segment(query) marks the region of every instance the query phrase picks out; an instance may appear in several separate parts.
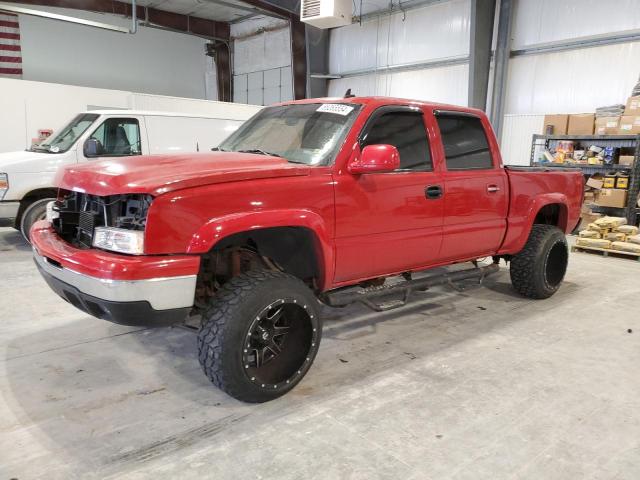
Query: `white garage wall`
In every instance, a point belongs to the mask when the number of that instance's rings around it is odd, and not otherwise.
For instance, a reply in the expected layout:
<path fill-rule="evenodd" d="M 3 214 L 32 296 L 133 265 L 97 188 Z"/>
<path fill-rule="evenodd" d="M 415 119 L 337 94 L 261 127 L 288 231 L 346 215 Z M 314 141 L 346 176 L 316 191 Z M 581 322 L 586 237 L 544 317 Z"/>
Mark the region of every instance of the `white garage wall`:
<path fill-rule="evenodd" d="M 258 105 L 269 105 L 278 102 L 292 100 L 293 96 L 291 61 L 291 45 L 289 23 L 283 20 L 265 17 L 260 17 L 231 25 L 231 34 L 233 41 L 233 90 L 234 102 Z"/>
<path fill-rule="evenodd" d="M 102 88 L 141 91 L 156 94 L 200 98 L 218 98 L 213 85 L 206 86 L 207 68 L 211 69 L 212 59 L 204 55 L 204 38 L 140 26 L 135 36 L 36 17 L 20 15 L 23 73 L 22 79 Z M 114 15 L 92 13 L 75 10 L 39 7 L 34 8 L 126 27 L 130 27 L 130 20 Z"/>
<path fill-rule="evenodd" d="M 624 104 L 640 74 L 640 42 L 629 43 L 512 58 L 510 62 L 509 80 L 505 105 L 505 112 L 509 114 L 534 113 L 570 113 L 593 112 L 597 107 L 619 103 Z"/>
<path fill-rule="evenodd" d="M 520 49 L 531 44 L 544 43 L 572 39 L 589 35 L 608 34 L 612 32 L 640 29 L 640 2 L 634 0 L 517 0 L 515 5 L 512 49 Z"/>
<path fill-rule="evenodd" d="M 452 104 L 467 105 L 467 89 L 468 65 L 460 65 L 392 73 L 385 73 L 362 75 L 333 80 L 329 84 L 329 96 L 340 97 L 350 88 L 354 94 L 363 96 L 380 95 L 418 100 L 426 100 Z"/>
<path fill-rule="evenodd" d="M 39 129 L 58 129 L 78 113 L 90 109 L 106 108 L 147 110 L 212 115 L 222 115 L 226 118 L 236 120 L 245 120 L 258 111 L 260 107 L 186 98 L 151 95 L 117 90 L 111 90 L 0 78 L 0 152 L 23 150 L 31 144 L 31 139 L 36 137 Z"/>
<path fill-rule="evenodd" d="M 469 53 L 470 0 L 450 0 L 402 12 L 381 16 L 363 22 L 332 30 L 330 35 L 329 66 L 331 74 L 347 75 L 366 70 L 375 70 L 381 68 L 414 65 L 425 62 L 464 59 Z M 375 72 L 329 81 L 329 95 L 342 95 L 348 87 L 357 95 L 385 95 L 462 104 L 467 103 L 467 83 L 468 69 L 467 65 L 426 68 L 391 73 Z"/>

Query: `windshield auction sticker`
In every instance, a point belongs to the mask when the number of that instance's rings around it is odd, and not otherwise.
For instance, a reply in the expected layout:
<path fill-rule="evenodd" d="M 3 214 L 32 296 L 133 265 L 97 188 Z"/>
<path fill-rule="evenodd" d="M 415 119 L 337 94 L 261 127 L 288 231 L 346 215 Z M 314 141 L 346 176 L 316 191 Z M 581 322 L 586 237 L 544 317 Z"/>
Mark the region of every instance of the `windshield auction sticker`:
<path fill-rule="evenodd" d="M 322 104 L 317 110 L 317 112 L 321 112 L 330 113 L 336 114 L 344 116 L 348 115 L 352 110 L 353 112 L 354 107 L 348 105 L 342 104 Z"/>

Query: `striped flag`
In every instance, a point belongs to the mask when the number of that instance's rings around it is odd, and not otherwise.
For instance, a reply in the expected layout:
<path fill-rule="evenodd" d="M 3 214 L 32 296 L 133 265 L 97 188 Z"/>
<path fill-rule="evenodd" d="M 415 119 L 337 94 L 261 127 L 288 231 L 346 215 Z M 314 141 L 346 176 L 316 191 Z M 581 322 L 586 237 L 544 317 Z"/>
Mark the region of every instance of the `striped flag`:
<path fill-rule="evenodd" d="M 18 16 L 0 12 L 0 77 L 22 78 L 22 62 L 20 40 L 20 34 Z"/>

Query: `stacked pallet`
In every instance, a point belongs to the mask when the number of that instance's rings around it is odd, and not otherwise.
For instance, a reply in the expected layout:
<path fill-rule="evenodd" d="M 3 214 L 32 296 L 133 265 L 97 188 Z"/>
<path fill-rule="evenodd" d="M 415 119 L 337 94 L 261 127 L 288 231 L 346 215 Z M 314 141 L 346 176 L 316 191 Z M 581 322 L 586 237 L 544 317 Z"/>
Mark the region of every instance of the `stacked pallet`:
<path fill-rule="evenodd" d="M 621 217 L 602 217 L 587 225 L 587 229 L 579 232 L 579 237 L 576 242 L 576 247 L 591 249 L 605 250 L 613 253 L 640 254 L 640 235 L 638 235 L 638 227 L 629 225 L 626 225 L 626 219 Z"/>

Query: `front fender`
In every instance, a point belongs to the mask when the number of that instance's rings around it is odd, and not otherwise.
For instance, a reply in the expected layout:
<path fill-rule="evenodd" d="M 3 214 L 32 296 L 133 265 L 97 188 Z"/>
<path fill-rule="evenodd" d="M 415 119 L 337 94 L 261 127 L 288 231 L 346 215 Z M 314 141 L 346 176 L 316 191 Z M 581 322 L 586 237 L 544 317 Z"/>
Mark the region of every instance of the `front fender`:
<path fill-rule="evenodd" d="M 187 250 L 188 254 L 202 254 L 208 252 L 219 242 L 225 238 L 238 233 L 274 227 L 300 227 L 309 229 L 314 235 L 318 258 L 321 263 L 319 267 L 321 275 L 321 289 L 326 289 L 333 276 L 335 266 L 333 244 L 322 217 L 313 211 L 302 209 L 281 209 L 279 210 L 266 210 L 226 215 L 212 219 L 200 227 L 191 239 Z"/>
<path fill-rule="evenodd" d="M 560 205 L 560 216 L 558 222 L 558 227 L 568 234 L 567 229 L 572 227 L 568 214 L 568 200 L 565 194 L 556 192 L 554 193 L 547 193 L 538 195 L 532 198 L 522 195 L 516 198 L 507 219 L 507 233 L 498 254 L 514 254 L 522 250 L 526 242 L 538 212 L 547 205 L 556 204 Z"/>

